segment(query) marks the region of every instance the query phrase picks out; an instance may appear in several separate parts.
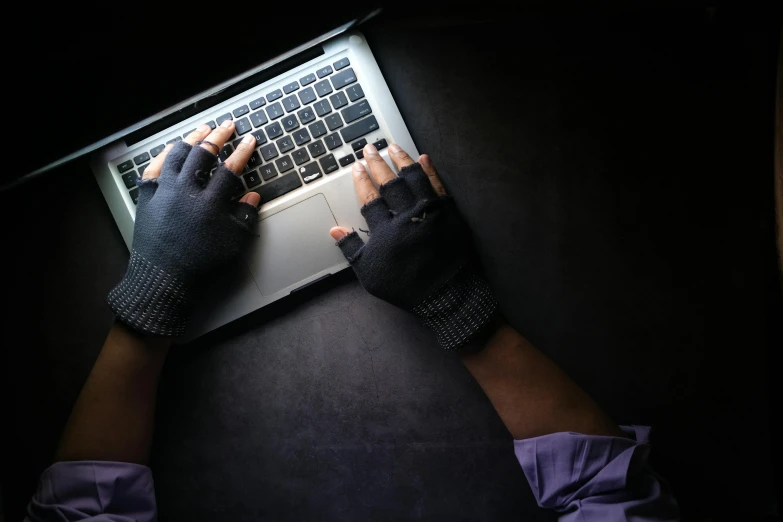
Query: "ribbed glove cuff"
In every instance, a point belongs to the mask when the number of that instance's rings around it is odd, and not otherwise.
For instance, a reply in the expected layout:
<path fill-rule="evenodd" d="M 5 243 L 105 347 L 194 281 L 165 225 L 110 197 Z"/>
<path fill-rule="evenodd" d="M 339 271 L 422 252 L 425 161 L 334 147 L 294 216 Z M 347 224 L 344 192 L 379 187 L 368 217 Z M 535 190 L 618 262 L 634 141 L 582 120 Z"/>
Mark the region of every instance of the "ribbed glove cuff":
<path fill-rule="evenodd" d="M 133 250 L 125 277 L 109 294 L 108 303 L 121 322 L 136 330 L 158 336 L 175 337 L 184 335 L 188 320 L 187 308 L 190 298 L 190 290 L 184 282 L 147 261 L 142 255 Z"/>
<path fill-rule="evenodd" d="M 490 323 L 497 309 L 497 303 L 485 279 L 474 272 L 464 268 L 439 289 L 412 310 L 414 314 L 421 318 L 424 324 L 435 332 L 439 344 L 446 350 L 456 351 Z"/>

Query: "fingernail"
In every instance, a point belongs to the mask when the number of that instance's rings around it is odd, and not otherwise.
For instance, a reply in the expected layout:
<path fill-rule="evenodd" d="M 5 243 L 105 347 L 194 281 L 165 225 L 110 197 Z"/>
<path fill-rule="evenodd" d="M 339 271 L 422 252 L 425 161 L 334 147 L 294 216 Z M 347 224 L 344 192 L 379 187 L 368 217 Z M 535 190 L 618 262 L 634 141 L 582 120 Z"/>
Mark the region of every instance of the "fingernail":
<path fill-rule="evenodd" d="M 367 144 L 364 148 L 364 154 L 377 154 L 377 149 L 371 144 Z"/>
<path fill-rule="evenodd" d="M 243 138 L 242 143 L 250 143 L 255 141 L 255 137 L 251 134 L 248 134 Z"/>
<path fill-rule="evenodd" d="M 395 143 L 396 144 L 391 144 L 389 147 L 390 152 L 394 154 L 396 154 L 398 153 L 402 150 L 400 146 Z"/>
<path fill-rule="evenodd" d="M 221 125 L 221 127 L 225 128 L 229 128 L 232 126 L 233 122 L 230 120 L 225 120 Z"/>
<path fill-rule="evenodd" d="M 365 171 L 365 169 L 364 165 L 360 162 L 355 162 L 352 167 L 354 172 L 361 172 Z"/>
<path fill-rule="evenodd" d="M 422 166 L 426 168 L 430 168 L 431 167 L 431 163 L 430 159 L 428 155 L 423 155 L 419 158 L 419 162 Z"/>
<path fill-rule="evenodd" d="M 201 133 L 207 132 L 212 129 L 206 124 L 202 124 L 198 126 L 197 131 Z"/>
<path fill-rule="evenodd" d="M 336 229 L 332 231 L 330 231 L 330 235 L 331 233 L 333 239 L 338 240 L 339 240 L 345 237 L 348 233 L 345 231 L 341 229 Z"/>

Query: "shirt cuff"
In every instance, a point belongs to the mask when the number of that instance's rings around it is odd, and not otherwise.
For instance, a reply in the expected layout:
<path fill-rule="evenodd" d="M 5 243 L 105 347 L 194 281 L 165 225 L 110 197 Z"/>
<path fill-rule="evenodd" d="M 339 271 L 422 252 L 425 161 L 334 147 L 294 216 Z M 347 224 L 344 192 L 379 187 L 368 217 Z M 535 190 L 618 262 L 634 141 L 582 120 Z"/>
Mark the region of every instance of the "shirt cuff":
<path fill-rule="evenodd" d="M 70 521 L 123 522 L 127 521 L 152 522 L 156 521 L 156 505 L 152 475 L 150 469 L 146 466 L 130 463 L 98 461 L 56 462 L 41 474 L 37 491 L 28 506 L 26 522 Z"/>
<path fill-rule="evenodd" d="M 560 512 L 560 522 L 665 521 L 679 521 L 678 507 L 665 482 L 650 470 L 646 462 L 650 453 L 649 438 L 650 428 L 646 426 L 620 427 L 628 437 L 597 436 L 568 432 L 556 433 L 514 442 L 515 452 L 539 505 Z"/>

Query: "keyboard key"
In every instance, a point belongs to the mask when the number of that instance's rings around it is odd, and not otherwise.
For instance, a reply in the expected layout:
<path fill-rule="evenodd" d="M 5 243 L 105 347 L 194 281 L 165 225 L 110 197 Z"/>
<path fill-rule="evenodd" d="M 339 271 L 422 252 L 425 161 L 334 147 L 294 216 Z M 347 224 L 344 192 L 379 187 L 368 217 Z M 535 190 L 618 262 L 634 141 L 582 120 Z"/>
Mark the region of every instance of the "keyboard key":
<path fill-rule="evenodd" d="M 278 147 L 280 151 L 280 153 L 284 153 L 294 148 L 294 144 L 292 138 L 289 136 L 285 136 L 276 141 Z"/>
<path fill-rule="evenodd" d="M 302 124 L 307 124 L 315 119 L 315 114 L 311 107 L 306 107 L 297 112 L 299 119 Z"/>
<path fill-rule="evenodd" d="M 314 92 L 312 87 L 308 87 L 300 92 L 298 95 L 302 105 L 306 105 L 312 103 L 316 98 L 315 92 Z"/>
<path fill-rule="evenodd" d="M 335 75 L 330 79 L 336 91 L 344 87 L 357 81 L 355 74 L 352 68 L 350 68 Z"/>
<path fill-rule="evenodd" d="M 286 132 L 290 132 L 295 129 L 299 127 L 299 123 L 295 115 L 288 115 L 282 120 L 283 127 Z"/>
<path fill-rule="evenodd" d="M 277 166 L 278 170 L 282 173 L 293 168 L 294 164 L 289 155 L 285 155 L 274 161 Z"/>
<path fill-rule="evenodd" d="M 254 171 L 248 173 L 242 176 L 246 185 L 249 189 L 254 187 L 260 184 L 261 180 L 258 172 L 254 170 Z"/>
<path fill-rule="evenodd" d="M 305 166 L 299 168 L 299 173 L 305 183 L 309 183 L 323 176 L 320 168 L 317 162 L 313 162 Z"/>
<path fill-rule="evenodd" d="M 310 160 L 310 158 L 305 148 L 300 148 L 295 151 L 292 155 L 296 165 L 300 165 Z"/>
<path fill-rule="evenodd" d="M 359 151 L 355 151 L 355 154 L 358 159 L 363 159 L 363 150 L 357 150 Z"/>
<path fill-rule="evenodd" d="M 267 101 L 271 102 L 278 99 L 282 97 L 283 95 L 282 91 L 279 89 L 276 90 L 266 95 L 266 97 Z"/>
<path fill-rule="evenodd" d="M 325 136 L 324 140 L 328 149 L 332 150 L 342 145 L 339 134 L 335 133 Z"/>
<path fill-rule="evenodd" d="M 217 125 L 214 120 L 212 120 L 205 123 L 211 128 L 209 129 L 214 130 L 217 126 Z"/>
<path fill-rule="evenodd" d="M 351 144 L 352 149 L 355 151 L 360 150 L 367 144 L 367 140 L 363 138 L 363 139 L 357 141 Z"/>
<path fill-rule="evenodd" d="M 310 136 L 306 128 L 302 128 L 292 133 L 293 138 L 297 146 L 300 146 L 310 141 Z"/>
<path fill-rule="evenodd" d="M 133 165 L 133 161 L 129 160 L 118 165 L 117 168 L 120 173 L 123 173 L 133 168 L 134 164 Z"/>
<path fill-rule="evenodd" d="M 354 104 L 342 110 L 341 113 L 346 123 L 349 123 L 362 117 L 373 112 L 367 100 L 362 101 Z"/>
<path fill-rule="evenodd" d="M 283 131 L 281 126 L 279 122 L 275 122 L 265 127 L 266 133 L 269 139 L 274 139 L 282 135 Z"/>
<path fill-rule="evenodd" d="M 364 93 L 360 85 L 356 84 L 357 85 L 352 85 L 345 90 L 346 93 L 350 101 L 353 102 L 364 97 Z"/>
<path fill-rule="evenodd" d="M 292 173 L 275 180 L 262 186 L 255 190 L 260 196 L 261 198 L 260 204 L 263 204 L 283 195 L 303 185 L 302 182 L 298 174 Z"/>
<path fill-rule="evenodd" d="M 249 106 L 251 110 L 256 110 L 266 104 L 266 100 L 262 97 L 257 99 L 250 102 Z"/>
<path fill-rule="evenodd" d="M 313 138 L 316 138 L 326 134 L 327 130 L 325 124 L 321 121 L 317 121 L 308 127 Z"/>
<path fill-rule="evenodd" d="M 252 129 L 250 122 L 247 117 L 245 117 L 240 119 L 235 122 L 236 130 L 236 134 L 240 136 L 247 133 L 251 131 Z"/>
<path fill-rule="evenodd" d="M 334 130 L 343 126 L 343 123 L 340 115 L 335 113 L 331 115 L 324 118 L 324 120 L 328 127 L 330 131 Z"/>
<path fill-rule="evenodd" d="M 283 91 L 285 94 L 289 94 L 299 89 L 299 84 L 295 81 L 293 82 L 288 84 L 283 87 Z"/>
<path fill-rule="evenodd" d="M 162 152 L 165 147 L 165 143 L 157 146 L 150 150 L 150 153 L 153 158 L 155 157 Z"/>
<path fill-rule="evenodd" d="M 355 160 L 354 156 L 351 154 L 348 155 L 339 159 L 339 162 L 341 166 L 346 166 L 354 162 Z"/>
<path fill-rule="evenodd" d="M 138 177 L 140 178 L 142 177 L 144 172 L 149 165 L 150 164 L 146 164 L 141 166 L 138 168 Z"/>
<path fill-rule="evenodd" d="M 292 95 L 283 99 L 282 102 L 283 106 L 288 113 L 289 113 L 301 107 L 296 95 Z"/>
<path fill-rule="evenodd" d="M 317 102 L 313 105 L 316 113 L 320 118 L 332 111 L 331 105 L 329 104 L 328 100 L 324 99 Z"/>
<path fill-rule="evenodd" d="M 329 97 L 329 99 L 334 109 L 338 109 L 348 104 L 348 100 L 344 92 L 338 92 L 333 95 Z"/>
<path fill-rule="evenodd" d="M 317 83 L 314 86 L 315 90 L 319 97 L 323 97 L 333 92 L 332 87 L 328 79 Z"/>
<path fill-rule="evenodd" d="M 253 151 L 247 163 L 246 168 L 247 169 L 254 169 L 261 165 L 262 161 L 257 151 Z"/>
<path fill-rule="evenodd" d="M 388 145 L 386 140 L 385 139 L 381 139 L 373 143 L 373 144 L 377 150 L 381 150 L 387 147 Z"/>
<path fill-rule="evenodd" d="M 269 161 L 277 156 L 278 156 L 278 152 L 276 148 L 274 143 L 270 143 L 264 146 L 259 149 L 264 160 L 265 161 Z"/>
<path fill-rule="evenodd" d="M 144 163 L 150 160 L 150 156 L 148 152 L 143 152 L 133 158 L 133 162 L 137 165 Z"/>
<path fill-rule="evenodd" d="M 273 163 L 270 163 L 263 166 L 258 170 L 265 182 L 277 176 L 278 174 L 276 169 Z"/>
<path fill-rule="evenodd" d="M 316 74 L 312 73 L 306 76 L 301 78 L 299 81 L 300 83 L 303 87 L 312 83 L 316 81 Z"/>
<path fill-rule="evenodd" d="M 191 133 L 196 130 L 195 128 L 188 131 L 182 135 L 183 139 L 186 138 Z"/>
<path fill-rule="evenodd" d="M 139 195 L 139 190 L 137 189 L 135 190 L 131 190 L 129 193 L 133 203 L 136 204 L 138 203 Z"/>
<path fill-rule="evenodd" d="M 182 138 L 178 136 L 166 142 L 166 145 L 170 144 L 174 144 L 180 141 L 182 141 Z"/>
<path fill-rule="evenodd" d="M 223 163 L 230 155 L 232 151 L 233 153 L 233 148 L 230 144 L 226 144 L 222 149 L 218 155 L 218 157 Z"/>
<path fill-rule="evenodd" d="M 136 171 L 131 171 L 122 175 L 122 179 L 126 187 L 126 188 L 130 189 L 136 186 L 137 182 L 137 177 Z"/>
<path fill-rule="evenodd" d="M 318 78 L 322 78 L 327 75 L 332 74 L 333 70 L 332 70 L 331 66 L 326 66 L 316 71 Z"/>
<path fill-rule="evenodd" d="M 243 105 L 233 110 L 233 115 L 236 119 L 248 113 L 250 110 L 247 105 Z"/>
<path fill-rule="evenodd" d="M 350 62 L 348 58 L 341 58 L 343 59 L 339 60 L 333 64 L 335 70 L 340 70 L 350 65 Z"/>
<path fill-rule="evenodd" d="M 269 119 L 274 120 L 284 115 L 282 105 L 278 102 L 266 107 L 266 111 L 269 117 Z"/>
<path fill-rule="evenodd" d="M 254 131 L 251 133 L 256 139 L 256 144 L 259 145 L 264 143 L 268 140 L 267 139 L 263 131 L 259 129 L 259 130 Z"/>
<path fill-rule="evenodd" d="M 374 115 L 371 115 L 359 121 L 340 130 L 342 137 L 345 142 L 350 142 L 372 131 L 379 129 L 379 125 Z"/>
<path fill-rule="evenodd" d="M 226 113 L 216 118 L 216 122 L 217 126 L 221 125 L 224 121 L 233 119 L 231 114 L 230 113 Z"/>
<path fill-rule="evenodd" d="M 257 128 L 267 123 L 268 121 L 267 117 L 264 111 L 259 111 L 251 114 L 250 116 L 250 120 L 255 128 Z"/>
<path fill-rule="evenodd" d="M 326 150 L 322 141 L 318 140 L 308 145 L 308 149 L 312 157 L 317 157 L 325 153 Z"/>
<path fill-rule="evenodd" d="M 337 170 L 339 167 L 335 159 L 333 154 L 330 154 L 318 160 L 325 174 L 328 174 Z"/>

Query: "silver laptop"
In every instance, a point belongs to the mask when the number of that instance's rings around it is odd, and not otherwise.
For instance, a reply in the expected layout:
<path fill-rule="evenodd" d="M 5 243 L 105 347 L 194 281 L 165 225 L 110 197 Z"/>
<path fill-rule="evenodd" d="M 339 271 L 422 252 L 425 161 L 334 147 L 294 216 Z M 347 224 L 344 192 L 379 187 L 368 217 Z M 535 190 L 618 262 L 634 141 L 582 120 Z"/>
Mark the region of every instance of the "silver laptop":
<path fill-rule="evenodd" d="M 388 145 L 395 142 L 416 158 L 417 151 L 363 34 L 352 32 L 315 40 L 152 118 L 136 127 L 162 121 L 172 124 L 131 144 L 133 134 L 94 151 L 90 161 L 91 168 L 129 250 L 132 242 L 138 188 L 135 183 L 150 162 L 168 143 L 180 140 L 201 123 L 217 126 L 226 118 L 234 119 L 236 130 L 234 140 L 241 140 L 246 133 L 254 133 L 258 146 L 242 176 L 246 191 L 257 191 L 261 196 L 257 234 L 247 255 L 235 266 L 226 269 L 211 282 L 206 302 L 189 326 L 188 338 L 194 338 L 282 298 L 310 284 L 349 267 L 328 231 L 336 225 L 367 230 L 352 180 L 351 163 L 361 161 L 363 145 L 373 142 L 388 162 Z M 202 112 L 178 122 L 171 119 L 181 108 L 279 65 L 307 49 L 313 57 Z M 233 149 L 230 141 L 218 158 L 225 159 Z"/>

